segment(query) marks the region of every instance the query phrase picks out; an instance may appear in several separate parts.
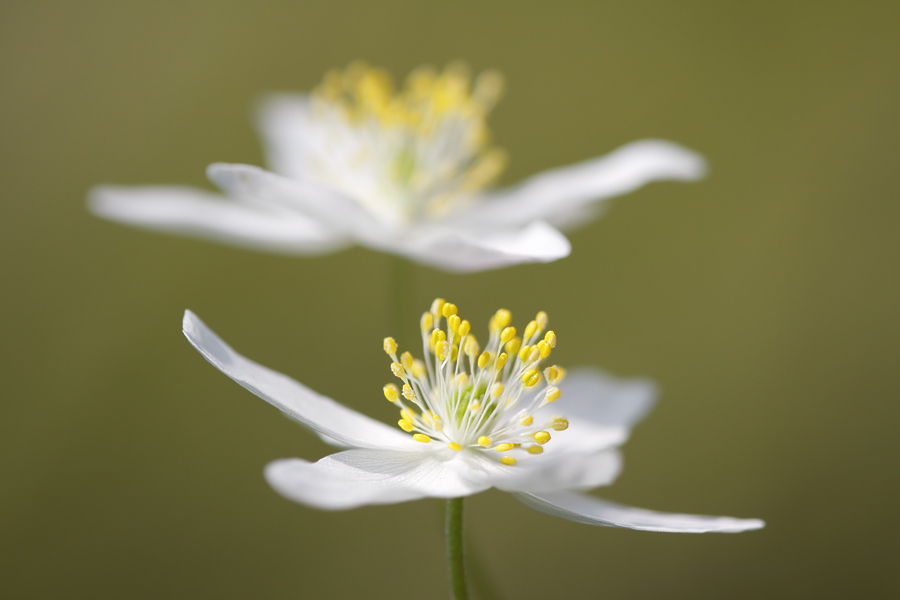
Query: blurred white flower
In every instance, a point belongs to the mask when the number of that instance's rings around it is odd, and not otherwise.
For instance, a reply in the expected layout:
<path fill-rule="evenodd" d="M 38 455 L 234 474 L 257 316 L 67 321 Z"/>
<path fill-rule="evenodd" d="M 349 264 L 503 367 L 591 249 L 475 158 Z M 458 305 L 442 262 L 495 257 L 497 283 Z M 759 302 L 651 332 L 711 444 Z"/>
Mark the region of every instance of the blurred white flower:
<path fill-rule="evenodd" d="M 604 157 L 542 173 L 506 190 L 485 191 L 506 165 L 505 153 L 491 146 L 486 117 L 504 88 L 501 77 L 493 71 L 481 74 L 470 89 L 470 76 L 463 66 L 451 65 L 440 74 L 425 68 L 413 72 L 398 92 L 386 72 L 355 63 L 344 72 L 331 72 L 311 95 L 277 95 L 263 104 L 258 124 L 272 172 L 254 166 L 216 163 L 207 168 L 208 177 L 226 196 L 192 188 L 169 186 L 126 187 L 101 185 L 90 192 L 89 206 L 97 215 L 137 226 L 212 239 L 231 244 L 290 254 L 322 254 L 355 244 L 407 257 L 411 260 L 450 271 L 471 272 L 530 262 L 549 262 L 569 255 L 569 241 L 554 227 L 578 224 L 598 212 L 598 201 L 633 190 L 655 179 L 693 180 L 703 176 L 706 167 L 701 156 L 670 142 L 651 140 L 633 142 Z"/>
<path fill-rule="evenodd" d="M 619 381 L 592 369 L 575 372 L 562 381 L 566 371 L 557 366 L 540 367 L 556 345 L 556 335 L 547 329 L 547 315 L 540 312 L 519 336 L 510 323 L 509 311 L 499 310 L 491 320 L 489 339 L 483 351 L 453 305 L 438 300 L 422 318 L 423 362 L 398 351 L 393 338 L 386 338 L 383 346 L 392 359 L 391 370 L 400 381 L 384 386 L 384 395 L 400 412 L 399 429 L 392 428 L 320 395 L 289 378 L 259 365 L 234 352 L 188 310 L 182 327 L 189 341 L 209 362 L 244 387 L 316 432 L 325 442 L 346 449 L 313 463 L 300 459 L 277 460 L 266 466 L 265 477 L 273 488 L 287 498 L 314 508 L 335 510 L 412 500 L 425 497 L 448 498 L 467 496 L 494 487 L 514 494 L 523 503 L 541 512 L 587 524 L 673 532 L 736 532 L 763 527 L 761 520 L 660 513 L 617 505 L 580 492 L 612 483 L 622 466 L 617 447 L 627 439 L 630 427 L 649 411 L 656 391 L 652 383 L 642 380 Z"/>

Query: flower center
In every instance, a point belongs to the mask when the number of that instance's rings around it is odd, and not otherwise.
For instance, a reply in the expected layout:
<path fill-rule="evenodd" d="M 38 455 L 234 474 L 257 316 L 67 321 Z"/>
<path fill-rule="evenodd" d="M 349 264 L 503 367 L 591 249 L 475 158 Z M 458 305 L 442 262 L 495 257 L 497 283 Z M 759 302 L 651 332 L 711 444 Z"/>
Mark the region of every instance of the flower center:
<path fill-rule="evenodd" d="M 535 423 L 534 414 L 538 409 L 560 398 L 559 383 L 566 373 L 562 367 L 550 366 L 541 371 L 540 366 L 556 346 L 556 334 L 547 330 L 548 316 L 542 311 L 525 327 L 521 337 L 511 325 L 511 313 L 504 309 L 498 310 L 490 320 L 488 343 L 483 351 L 470 329 L 470 323 L 457 315 L 457 306 L 437 298 L 420 320 L 425 361 L 415 359 L 408 351 L 397 356 L 397 344 L 393 338 L 384 338 L 384 350 L 392 358 L 391 371 L 404 382 L 400 390 L 394 383 L 384 386 L 385 397 L 400 409 L 399 426 L 420 442 L 442 441 L 455 451 L 492 449 L 502 453 L 520 449 L 532 454 L 540 454 L 551 436 L 548 430 L 563 431 L 569 426 L 564 417 L 555 417 L 545 423 Z M 505 454 L 499 460 L 508 466 L 516 464 L 515 457 Z"/>
<path fill-rule="evenodd" d="M 486 121 L 487 115 L 502 93 L 503 77 L 494 71 L 482 72 L 471 87 L 469 70 L 462 64 L 451 64 L 441 73 L 425 67 L 415 70 L 408 76 L 402 89 L 395 90 L 393 80 L 387 72 L 354 62 L 346 70 L 330 72 L 313 94 L 311 104 L 313 117 L 326 133 L 324 150 L 315 157 L 315 172 L 328 183 L 353 195 L 369 210 L 387 222 L 398 225 L 408 224 L 416 220 L 440 218 L 495 179 L 506 166 L 506 153 L 489 145 L 490 136 Z"/>

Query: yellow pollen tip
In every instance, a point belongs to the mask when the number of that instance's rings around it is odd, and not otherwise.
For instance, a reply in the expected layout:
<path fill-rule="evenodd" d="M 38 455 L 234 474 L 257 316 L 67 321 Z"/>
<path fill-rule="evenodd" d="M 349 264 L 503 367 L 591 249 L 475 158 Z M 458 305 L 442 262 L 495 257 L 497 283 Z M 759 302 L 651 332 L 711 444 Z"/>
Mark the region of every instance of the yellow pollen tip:
<path fill-rule="evenodd" d="M 505 388 L 503 384 L 498 383 L 493 386 L 491 393 L 491 396 L 495 398 L 499 398 L 502 394 Z"/>
<path fill-rule="evenodd" d="M 495 448 L 496 451 L 501 452 L 509 451 L 515 447 L 514 444 L 510 443 L 500 443 L 502 444 L 498 444 Z"/>
<path fill-rule="evenodd" d="M 398 400 L 399 396 L 399 392 L 397 386 L 393 384 L 386 384 L 383 389 L 384 394 L 387 400 L 394 402 Z"/>
<path fill-rule="evenodd" d="M 435 329 L 431 335 L 431 339 L 434 344 L 445 341 L 446 339 L 446 335 L 443 330 Z"/>
<path fill-rule="evenodd" d="M 531 351 L 531 347 L 527 345 L 522 346 L 519 352 L 519 359 L 523 362 L 527 360 Z"/>
<path fill-rule="evenodd" d="M 451 348 L 449 343 L 445 341 L 442 341 L 435 344 L 435 353 L 439 360 L 443 360 L 450 354 Z"/>
<path fill-rule="evenodd" d="M 401 429 L 402 429 L 407 432 L 411 432 L 414 428 L 412 423 L 404 419 L 401 419 L 398 423 Z"/>
<path fill-rule="evenodd" d="M 500 353 L 497 358 L 495 365 L 495 370 L 499 371 L 503 368 L 507 361 L 508 357 L 506 353 Z"/>
<path fill-rule="evenodd" d="M 534 446 L 530 446 L 527 450 L 530 454 L 534 454 L 535 455 L 540 454 L 545 450 L 540 445 L 536 445 Z"/>
<path fill-rule="evenodd" d="M 401 364 L 397 362 L 392 362 L 391 367 L 392 373 L 399 378 L 403 378 L 405 373 L 403 368 Z"/>
<path fill-rule="evenodd" d="M 386 337 L 384 340 L 384 350 L 386 354 L 391 355 L 395 354 L 397 349 L 397 345 L 395 341 L 392 337 Z"/>
<path fill-rule="evenodd" d="M 506 343 L 505 349 L 509 354 L 514 356 L 519 350 L 523 339 L 519 337 L 515 337 Z"/>
<path fill-rule="evenodd" d="M 539 329 L 544 330 L 548 326 L 549 320 L 547 313 L 542 311 L 536 315 L 535 320 L 537 324 Z"/>
<path fill-rule="evenodd" d="M 549 366 L 544 371 L 544 376 L 550 383 L 555 384 L 559 376 L 559 372 L 557 366 Z"/>
<path fill-rule="evenodd" d="M 441 298 L 436 298 L 433 302 L 431 307 L 431 311 L 438 319 L 442 314 L 442 310 L 445 303 L 445 300 Z"/>
<path fill-rule="evenodd" d="M 549 344 L 551 348 L 555 348 L 557 343 L 556 333 L 552 331 L 549 331 L 545 334 L 544 341 Z"/>
<path fill-rule="evenodd" d="M 457 308 L 455 304 L 449 303 L 445 303 L 441 308 L 441 313 L 446 319 L 453 315 L 457 315 Z"/>
<path fill-rule="evenodd" d="M 424 434 L 418 433 L 413 435 L 413 439 L 416 441 L 424 443 L 429 443 L 431 440 L 431 438 Z"/>
<path fill-rule="evenodd" d="M 462 320 L 459 324 L 457 331 L 460 337 L 464 337 L 469 334 L 470 328 L 470 323 L 466 320 Z"/>
<path fill-rule="evenodd" d="M 462 447 L 462 446 L 454 442 L 450 442 L 448 445 L 449 448 L 457 452 L 461 451 Z"/>
<path fill-rule="evenodd" d="M 516 464 L 517 462 L 515 458 L 510 456 L 505 456 L 501 458 L 501 463 L 502 463 L 508 466 L 512 466 Z"/>
<path fill-rule="evenodd" d="M 533 417 L 530 415 L 526 414 L 521 417 L 519 421 L 519 424 L 523 426 L 530 426 L 533 422 Z"/>
<path fill-rule="evenodd" d="M 516 333 L 515 327 L 505 327 L 502 331 L 500 335 L 500 339 L 502 343 L 508 342 L 514 338 Z"/>
<path fill-rule="evenodd" d="M 511 312 L 505 309 L 499 309 L 494 316 L 494 320 L 497 330 L 501 330 L 508 326 L 511 321 L 512 317 Z"/>
<path fill-rule="evenodd" d="M 545 396 L 545 400 L 548 402 L 554 402 L 561 396 L 561 391 L 557 387 L 551 387 L 547 389 Z"/>
<path fill-rule="evenodd" d="M 536 321 L 532 320 L 526 327 L 524 333 L 524 339 L 528 339 L 533 336 L 536 332 L 538 328 Z"/>
<path fill-rule="evenodd" d="M 540 431 L 535 433 L 533 437 L 537 443 L 542 445 L 550 441 L 551 437 L 549 433 L 545 431 Z"/>
<path fill-rule="evenodd" d="M 551 352 L 551 345 L 542 339 L 536 346 L 539 351 L 541 358 L 545 358 L 549 356 Z"/>
<path fill-rule="evenodd" d="M 489 447 L 491 443 L 492 439 L 486 436 L 480 436 L 477 441 L 478 444 L 483 447 Z"/>
<path fill-rule="evenodd" d="M 454 332 L 458 332 L 459 327 L 461 320 L 458 315 L 454 314 L 448 318 L 448 328 Z"/>
<path fill-rule="evenodd" d="M 400 413 L 402 418 L 407 421 L 412 422 L 415 420 L 415 419 L 412 413 L 411 413 L 406 409 L 401 409 Z"/>
<path fill-rule="evenodd" d="M 416 377 L 423 377 L 427 372 L 425 364 L 421 360 L 415 359 L 412 366 L 412 374 Z"/>
<path fill-rule="evenodd" d="M 415 399 L 415 393 L 412 387 L 408 384 L 404 384 L 402 394 L 406 399 L 411 401 Z"/>
<path fill-rule="evenodd" d="M 530 387 L 536 384 L 540 380 L 540 375 L 538 371 L 534 369 L 529 369 L 522 377 L 522 382 L 526 387 Z"/>
<path fill-rule="evenodd" d="M 490 360 L 491 356 L 490 352 L 486 351 L 479 356 L 477 364 L 480 368 L 484 369 Z"/>
<path fill-rule="evenodd" d="M 555 417 L 551 422 L 551 426 L 554 430 L 559 431 L 563 431 L 567 429 L 570 423 L 565 418 L 561 417 Z"/>
<path fill-rule="evenodd" d="M 432 329 L 434 324 L 434 319 L 432 314 L 428 312 L 422 314 L 420 322 L 420 326 L 423 331 L 427 331 Z"/>
<path fill-rule="evenodd" d="M 400 357 L 400 362 L 404 369 L 409 370 L 413 367 L 413 359 L 412 355 L 408 352 L 404 352 Z"/>

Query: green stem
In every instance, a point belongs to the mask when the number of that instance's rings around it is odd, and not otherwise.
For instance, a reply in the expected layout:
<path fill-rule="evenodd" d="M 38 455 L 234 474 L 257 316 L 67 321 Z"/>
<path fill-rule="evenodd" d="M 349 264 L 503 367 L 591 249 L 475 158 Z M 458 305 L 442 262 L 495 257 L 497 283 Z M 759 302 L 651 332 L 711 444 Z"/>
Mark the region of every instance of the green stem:
<path fill-rule="evenodd" d="M 446 532 L 448 565 L 452 600 L 466 600 L 468 596 L 465 579 L 465 571 L 463 545 L 463 498 L 452 498 L 447 500 L 446 519 Z"/>

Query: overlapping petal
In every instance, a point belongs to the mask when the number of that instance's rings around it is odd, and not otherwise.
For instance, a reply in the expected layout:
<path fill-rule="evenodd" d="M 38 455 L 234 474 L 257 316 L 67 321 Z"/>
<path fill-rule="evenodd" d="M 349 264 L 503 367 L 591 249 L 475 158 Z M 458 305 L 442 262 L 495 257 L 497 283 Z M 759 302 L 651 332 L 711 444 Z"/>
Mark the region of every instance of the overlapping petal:
<path fill-rule="evenodd" d="M 546 514 L 579 523 L 659 532 L 694 533 L 714 532 L 733 533 L 762 528 L 766 524 L 761 520 L 711 516 L 664 513 L 625 506 L 603 500 L 584 494 L 568 491 L 557 491 L 543 494 L 516 493 L 516 497 L 528 507 Z"/>
<path fill-rule="evenodd" d="M 650 182 L 667 179 L 689 181 L 701 178 L 706 174 L 706 161 L 698 154 L 679 145 L 664 140 L 643 140 L 630 143 L 604 156 L 576 164 L 539 173 L 515 186 L 483 195 L 470 207 L 460 211 L 451 218 L 455 222 L 472 221 L 483 225 L 502 224 L 509 226 L 519 225 L 536 220 L 543 220 L 560 227 L 568 227 L 578 224 L 592 204 L 598 201 L 630 192 Z"/>
<path fill-rule="evenodd" d="M 349 245 L 349 238 L 318 221 L 276 205 L 236 201 L 211 192 L 195 188 L 175 186 L 97 186 L 89 194 L 88 207 L 98 216 L 140 227 L 176 234 L 188 235 L 255 249 L 287 253 L 312 254 L 331 252 Z"/>
<path fill-rule="evenodd" d="M 215 334 L 191 311 L 186 311 L 184 316 L 183 331 L 190 343 L 212 364 L 239 384 L 293 418 L 315 431 L 327 442 L 355 448 L 405 449 L 415 449 L 416 442 L 396 429 L 363 415 L 313 391 L 294 380 L 260 365 L 238 354 Z"/>

